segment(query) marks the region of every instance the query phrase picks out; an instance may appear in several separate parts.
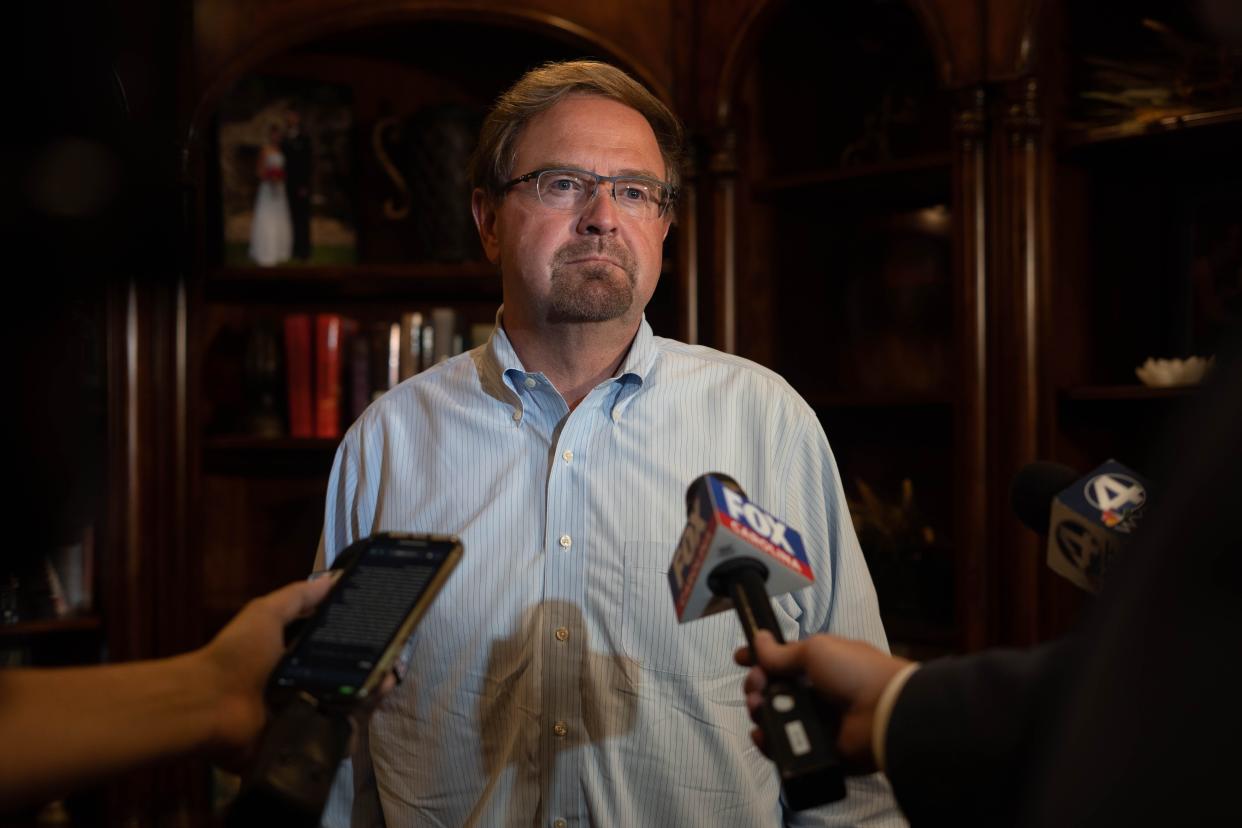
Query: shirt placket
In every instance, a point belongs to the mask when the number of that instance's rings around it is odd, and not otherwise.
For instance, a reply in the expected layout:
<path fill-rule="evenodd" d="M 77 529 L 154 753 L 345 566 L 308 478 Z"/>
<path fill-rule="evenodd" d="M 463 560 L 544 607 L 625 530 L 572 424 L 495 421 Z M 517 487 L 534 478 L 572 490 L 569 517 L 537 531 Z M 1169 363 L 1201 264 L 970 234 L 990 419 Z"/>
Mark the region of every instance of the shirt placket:
<path fill-rule="evenodd" d="M 585 447 L 589 445 L 591 432 L 605 421 L 599 408 L 602 395 L 598 388 L 568 417 L 550 453 L 546 503 L 544 603 L 543 714 L 543 764 L 549 774 L 544 824 L 554 828 L 588 824 L 582 789 L 584 750 L 590 738 L 584 727 L 582 689 L 584 685 L 583 666 L 590 657 L 590 643 L 584 615 L 586 572 L 591 541 L 585 505 L 587 463 Z"/>

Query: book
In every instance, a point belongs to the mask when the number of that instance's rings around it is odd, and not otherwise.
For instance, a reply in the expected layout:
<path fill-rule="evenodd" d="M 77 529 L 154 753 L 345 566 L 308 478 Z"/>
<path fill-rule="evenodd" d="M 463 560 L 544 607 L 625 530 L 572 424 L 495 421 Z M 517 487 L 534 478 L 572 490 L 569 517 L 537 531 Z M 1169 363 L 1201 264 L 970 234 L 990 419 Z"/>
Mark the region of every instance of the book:
<path fill-rule="evenodd" d="M 423 347 L 424 343 L 424 331 L 429 329 L 424 324 L 423 314 L 416 312 L 402 313 L 400 324 L 400 332 L 399 369 L 398 382 L 407 379 L 426 367 Z"/>
<path fill-rule="evenodd" d="M 430 365 L 437 364 L 460 352 L 461 348 L 461 341 L 457 334 L 457 313 L 455 309 L 447 307 L 438 307 L 431 310 L 431 327 L 434 331 Z"/>
<path fill-rule="evenodd" d="M 76 542 L 52 548 L 48 558 L 49 581 L 54 581 L 54 608 L 58 616 L 86 614 L 93 608 L 94 562 L 94 537 L 93 526 L 88 525 L 83 530 L 81 538 Z"/>
<path fill-rule="evenodd" d="M 314 436 L 322 438 L 335 438 L 341 435 L 341 341 L 342 319 L 338 314 L 323 313 L 315 315 L 315 331 Z"/>
<path fill-rule="evenodd" d="M 372 339 L 369 332 L 361 331 L 355 320 L 346 320 L 346 338 L 348 343 L 347 376 L 347 406 L 348 418 L 351 423 L 361 415 L 371 401 L 372 377 L 371 359 Z"/>
<path fill-rule="evenodd" d="M 311 320 L 308 314 L 290 314 L 284 318 L 284 337 L 286 364 L 286 383 L 288 406 L 289 435 L 298 438 L 307 438 L 315 435 L 314 415 L 312 406 L 313 388 L 311 335 Z"/>
<path fill-rule="evenodd" d="M 279 410 L 280 373 L 281 369 L 279 335 L 270 323 L 261 323 L 252 327 L 247 337 L 243 373 L 244 407 L 242 418 L 243 429 L 248 434 L 269 438 L 284 437 L 284 426 Z"/>
<path fill-rule="evenodd" d="M 422 343 L 421 350 L 421 368 L 425 369 L 434 364 L 433 359 L 435 336 L 435 332 L 434 327 L 430 324 L 423 324 L 421 334 Z"/>
<path fill-rule="evenodd" d="M 401 327 L 399 323 L 395 322 L 389 326 L 388 368 L 387 381 L 385 390 L 392 388 L 400 381 L 399 367 L 400 363 L 400 331 Z"/>
<path fill-rule="evenodd" d="M 401 349 L 400 340 L 400 322 L 373 322 L 369 327 L 370 357 L 370 376 L 368 385 L 370 401 L 374 401 L 399 381 L 399 365 Z"/>

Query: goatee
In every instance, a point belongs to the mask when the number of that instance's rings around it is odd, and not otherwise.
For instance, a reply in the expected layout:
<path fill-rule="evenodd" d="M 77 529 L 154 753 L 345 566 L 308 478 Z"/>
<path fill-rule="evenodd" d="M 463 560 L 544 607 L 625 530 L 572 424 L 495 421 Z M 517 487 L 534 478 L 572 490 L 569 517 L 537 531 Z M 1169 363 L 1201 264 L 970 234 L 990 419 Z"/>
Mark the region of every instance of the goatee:
<path fill-rule="evenodd" d="M 637 266 L 628 249 L 618 241 L 602 237 L 570 243 L 556 252 L 552 260 L 549 322 L 602 322 L 618 318 L 627 312 L 633 304 L 634 291 L 637 281 Z M 604 256 L 617 265 L 604 262 L 570 263 L 576 260 L 594 256 Z"/>

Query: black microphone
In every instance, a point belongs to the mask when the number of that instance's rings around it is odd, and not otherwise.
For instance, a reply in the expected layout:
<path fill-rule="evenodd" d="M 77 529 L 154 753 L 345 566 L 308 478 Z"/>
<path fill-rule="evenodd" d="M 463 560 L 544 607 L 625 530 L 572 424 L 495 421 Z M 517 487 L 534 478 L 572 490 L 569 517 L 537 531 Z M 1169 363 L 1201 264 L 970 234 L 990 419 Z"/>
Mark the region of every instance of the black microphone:
<path fill-rule="evenodd" d="M 1067 466 L 1053 462 L 1037 461 L 1028 464 L 1018 471 L 1013 480 L 1010 492 L 1012 509 L 1023 524 L 1042 537 L 1048 534 L 1051 506 L 1058 494 L 1067 489 L 1079 478 L 1079 472 Z"/>
<path fill-rule="evenodd" d="M 339 765 L 347 754 L 352 727 L 344 710 L 322 706 L 311 694 L 300 692 L 271 712 L 271 717 L 260 737 L 253 763 L 244 776 L 240 791 L 229 807 L 225 820 L 225 828 L 248 828 L 252 826 L 282 825 L 292 828 L 318 828 Z M 343 550 L 333 563 L 331 570 L 346 570 L 361 552 L 363 545 L 358 542 Z M 298 618 L 285 626 L 284 643 L 287 648 L 302 632 L 310 618 Z"/>
<path fill-rule="evenodd" d="M 1145 515 L 1149 486 L 1141 476 L 1111 458 L 1084 476 L 1066 466 L 1045 462 L 1030 463 L 1017 473 L 1011 488 L 1011 500 L 1014 511 L 1022 522 L 1038 534 L 1047 535 L 1047 561 L 1050 568 L 1084 590 L 1094 593 L 1099 591 L 1101 581 Z"/>
<path fill-rule="evenodd" d="M 693 481 L 686 492 L 688 522 L 670 567 L 669 580 L 679 620 L 683 623 L 733 607 L 753 651 L 755 636 L 759 630 L 768 630 L 778 642 L 785 642 L 768 597 L 803 587 L 814 581 L 800 536 L 779 519 L 747 500 L 742 488 L 729 476 L 712 472 Z M 811 688 L 801 680 L 770 676 L 759 715 L 767 749 L 778 769 L 788 806 L 797 811 L 841 799 L 846 796 L 843 768 L 834 748 L 840 719 L 818 701 Z"/>
<path fill-rule="evenodd" d="M 347 751 L 351 730 L 347 717 L 338 711 L 325 710 L 309 695 L 302 694 L 275 712 L 261 736 L 254 765 L 246 775 L 240 792 L 229 808 L 225 822 L 227 828 L 278 825 L 294 828 L 314 828 L 318 826 L 338 768 Z"/>

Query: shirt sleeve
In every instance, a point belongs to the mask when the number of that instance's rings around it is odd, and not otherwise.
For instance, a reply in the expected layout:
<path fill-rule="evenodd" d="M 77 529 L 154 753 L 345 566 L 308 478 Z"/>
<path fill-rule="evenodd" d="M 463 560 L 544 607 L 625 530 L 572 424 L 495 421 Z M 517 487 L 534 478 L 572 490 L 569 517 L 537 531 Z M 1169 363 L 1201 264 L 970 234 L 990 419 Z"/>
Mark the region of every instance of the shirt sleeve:
<path fill-rule="evenodd" d="M 337 450 L 328 483 L 325 501 L 324 525 L 315 561 L 315 569 L 328 569 L 342 549 L 370 532 L 372 513 L 360 514 L 360 470 L 362 466 L 360 428 L 356 424 L 346 434 Z M 377 828 L 384 825 L 366 738 L 360 737 L 355 740 L 355 751 L 339 765 L 320 824 L 326 828 Z"/>
<path fill-rule="evenodd" d="M 852 523 L 837 466 L 828 441 L 814 414 L 808 410 L 802 419 L 798 438 L 788 442 L 788 456 L 780 462 L 789 473 L 786 494 L 791 524 L 802 527 L 815 583 L 794 597 L 800 609 L 799 634 L 802 638 L 822 632 L 865 641 L 888 653 L 888 646 L 874 587 Z M 904 826 L 908 824 L 899 809 L 888 781 L 882 773 L 848 778 L 846 798 L 838 802 L 799 812 L 785 810 L 785 823 L 790 826 Z"/>
<path fill-rule="evenodd" d="M 337 554 L 356 540 L 370 534 L 371 515 L 360 509 L 360 497 L 365 493 L 360 485 L 360 470 L 362 466 L 361 439 L 361 425 L 355 424 L 347 432 L 337 450 L 328 483 L 325 504 L 324 525 L 316 562 L 317 569 L 330 567 Z"/>
<path fill-rule="evenodd" d="M 786 497 L 791 525 L 802 528 L 805 544 L 815 580 L 812 585 L 793 596 L 800 609 L 799 634 L 804 637 L 818 633 L 827 633 L 867 642 L 888 653 L 888 643 L 881 619 L 875 589 L 852 523 L 840 475 L 828 440 L 813 413 L 808 410 L 799 422 L 799 437 L 787 443 L 788 456 L 781 462 L 787 473 Z"/>

